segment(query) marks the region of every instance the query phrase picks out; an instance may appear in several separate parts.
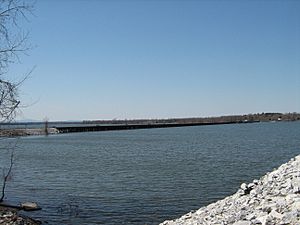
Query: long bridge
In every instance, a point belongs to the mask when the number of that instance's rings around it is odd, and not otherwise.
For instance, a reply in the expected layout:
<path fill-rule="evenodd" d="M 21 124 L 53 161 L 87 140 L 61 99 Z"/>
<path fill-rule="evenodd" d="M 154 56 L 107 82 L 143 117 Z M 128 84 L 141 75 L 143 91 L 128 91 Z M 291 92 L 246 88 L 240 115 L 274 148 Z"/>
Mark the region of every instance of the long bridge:
<path fill-rule="evenodd" d="M 60 132 L 58 133 L 63 133 L 84 132 L 104 131 L 123 130 L 142 129 L 161 128 L 182 127 L 193 126 L 214 125 L 229 124 L 244 123 L 248 123 L 250 122 L 240 121 L 236 121 L 234 122 L 228 122 L 208 123 L 210 122 L 202 123 L 164 123 L 142 124 L 128 124 L 106 125 L 91 125 L 69 126 L 60 126 L 54 127 Z"/>

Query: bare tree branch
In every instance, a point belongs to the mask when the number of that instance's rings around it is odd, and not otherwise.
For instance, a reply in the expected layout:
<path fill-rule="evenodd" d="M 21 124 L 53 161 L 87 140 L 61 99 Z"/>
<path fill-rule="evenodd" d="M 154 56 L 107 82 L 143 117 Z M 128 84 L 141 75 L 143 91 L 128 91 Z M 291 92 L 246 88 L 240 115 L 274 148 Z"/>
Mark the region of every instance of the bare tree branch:
<path fill-rule="evenodd" d="M 11 121 L 16 115 L 16 109 L 20 106 L 20 102 L 18 92 L 18 88 L 22 82 L 26 79 L 31 72 L 26 75 L 25 78 L 18 82 L 14 82 L 5 78 L 4 75 L 7 74 L 8 69 L 9 65 L 17 61 L 20 61 L 19 56 L 21 54 L 25 54 L 30 48 L 27 42 L 28 38 L 28 32 L 24 36 L 24 32 L 17 22 L 21 19 L 28 21 L 27 15 L 32 13 L 33 5 L 28 3 L 28 1 L 16 0 L 1 0 L 0 3 L 0 122 Z"/>
<path fill-rule="evenodd" d="M 28 21 L 27 14 L 32 14 L 33 7 L 32 4 L 28 4 L 28 1 L 12 0 L 2 0 L 0 3 L 0 71 L 7 69 L 8 65 L 15 62 L 15 60 L 18 60 L 18 54 L 26 52 L 29 48 L 27 42 L 28 34 L 24 35 L 22 29 L 17 22 L 21 19 Z"/>
<path fill-rule="evenodd" d="M 12 168 L 13 168 L 14 160 L 14 153 L 17 143 L 17 141 L 11 151 L 10 160 L 10 162 L 8 170 L 6 173 L 7 174 L 4 174 L 2 187 L 1 194 L 0 202 L 2 202 L 4 200 L 5 194 L 5 190 L 7 182 L 8 181 L 11 174 Z"/>

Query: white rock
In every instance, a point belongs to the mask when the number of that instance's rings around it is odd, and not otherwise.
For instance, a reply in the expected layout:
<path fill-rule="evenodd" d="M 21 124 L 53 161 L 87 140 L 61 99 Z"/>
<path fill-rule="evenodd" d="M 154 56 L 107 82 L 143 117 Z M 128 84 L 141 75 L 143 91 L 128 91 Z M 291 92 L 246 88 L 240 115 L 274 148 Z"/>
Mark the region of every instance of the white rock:
<path fill-rule="evenodd" d="M 300 211 L 300 202 L 298 201 L 296 202 L 294 202 L 291 207 L 292 209 L 296 209 Z"/>
<path fill-rule="evenodd" d="M 256 215 L 253 213 L 249 214 L 246 216 L 246 218 L 249 222 L 250 221 L 256 218 Z"/>
<path fill-rule="evenodd" d="M 268 216 L 269 215 L 264 215 L 266 216 L 258 217 L 257 220 L 261 222 L 262 225 L 266 225 L 267 220 Z"/>
<path fill-rule="evenodd" d="M 232 225 L 251 225 L 251 222 L 249 221 L 239 221 L 237 222 L 236 222 Z"/>
<path fill-rule="evenodd" d="M 300 193 L 300 186 L 294 186 L 293 189 L 293 193 Z"/>
<path fill-rule="evenodd" d="M 247 190 L 247 184 L 246 183 L 242 183 L 240 187 L 241 187 L 242 190 Z"/>
<path fill-rule="evenodd" d="M 255 179 L 254 181 L 253 179 L 253 183 L 256 185 L 258 185 L 259 184 L 259 180 Z"/>
<path fill-rule="evenodd" d="M 273 209 L 270 213 L 269 215 L 274 218 L 281 220 L 283 217 L 283 215 L 279 213 L 275 210 Z"/>
<path fill-rule="evenodd" d="M 26 203 L 21 203 L 21 207 L 25 210 L 35 210 L 39 209 L 39 205 L 38 207 L 37 203 L 29 202 L 24 202 Z"/>

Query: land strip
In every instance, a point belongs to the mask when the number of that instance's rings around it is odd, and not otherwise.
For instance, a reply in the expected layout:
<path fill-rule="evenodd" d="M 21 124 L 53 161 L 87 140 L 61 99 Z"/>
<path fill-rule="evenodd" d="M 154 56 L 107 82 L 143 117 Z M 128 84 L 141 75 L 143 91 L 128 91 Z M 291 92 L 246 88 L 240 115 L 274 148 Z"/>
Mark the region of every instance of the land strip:
<path fill-rule="evenodd" d="M 0 124 L 0 136 L 12 137 L 19 136 L 38 135 L 77 132 L 105 131 L 116 130 L 144 129 L 157 128 L 192 126 L 212 125 L 245 123 L 264 122 L 296 121 L 300 120 L 300 113 L 261 113 L 259 114 L 235 115 L 214 117 L 194 118 L 181 118 L 159 119 L 144 119 L 122 120 L 98 120 L 65 122 L 67 121 L 59 122 L 48 122 L 14 123 L 4 123 Z"/>
<path fill-rule="evenodd" d="M 228 122 L 208 123 L 209 122 L 203 123 L 159 123 L 139 124 L 125 124 L 105 125 L 100 125 L 90 126 L 92 125 L 86 126 L 73 126 L 57 127 L 55 128 L 61 133 L 83 132 L 100 131 L 124 130 L 141 129 L 163 128 L 179 127 L 192 126 L 215 125 L 227 124 L 244 123 L 250 123 L 246 121 L 242 121 L 240 122 Z"/>

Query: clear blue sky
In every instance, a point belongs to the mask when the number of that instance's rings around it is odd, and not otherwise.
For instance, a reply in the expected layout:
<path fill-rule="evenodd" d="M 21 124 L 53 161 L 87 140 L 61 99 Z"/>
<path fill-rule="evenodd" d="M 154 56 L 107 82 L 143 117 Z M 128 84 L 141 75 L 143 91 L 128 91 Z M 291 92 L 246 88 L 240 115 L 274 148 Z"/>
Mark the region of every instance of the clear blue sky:
<path fill-rule="evenodd" d="M 300 112 L 300 1 L 280 1 L 276 0 L 260 1 L 181 1 L 177 0 L 103 1 L 64 0 L 60 1 L 40 0 L 35 4 L 35 17 L 30 18 L 31 22 L 26 25 L 30 32 L 30 41 L 34 48 L 27 56 L 21 57 L 22 63 L 11 67 L 12 74 L 23 74 L 35 65 L 35 70 L 23 86 L 20 93 L 24 104 L 28 105 L 18 119 L 28 118 L 40 120 L 47 116 L 51 121 L 60 120 L 100 119 L 194 117 L 263 112 Z"/>

